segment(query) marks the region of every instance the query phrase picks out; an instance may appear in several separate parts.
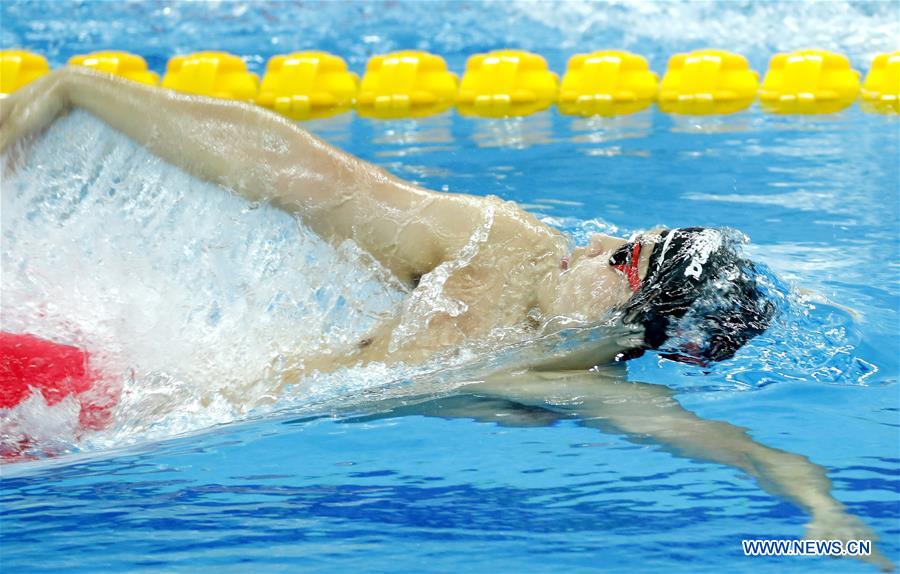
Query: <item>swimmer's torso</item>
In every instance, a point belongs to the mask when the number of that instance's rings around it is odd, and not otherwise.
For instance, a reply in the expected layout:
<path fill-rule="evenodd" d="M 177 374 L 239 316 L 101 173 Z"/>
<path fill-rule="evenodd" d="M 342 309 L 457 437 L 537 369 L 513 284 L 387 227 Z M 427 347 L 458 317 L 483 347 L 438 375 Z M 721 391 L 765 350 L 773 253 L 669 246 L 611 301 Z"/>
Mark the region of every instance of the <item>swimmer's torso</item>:
<path fill-rule="evenodd" d="M 537 300 L 538 285 L 552 270 L 557 269 L 568 246 L 565 237 L 545 226 L 511 202 L 503 202 L 497 197 L 487 197 L 479 208 L 480 215 L 475 221 L 460 222 L 460 227 L 468 225 L 469 229 L 459 229 L 458 236 L 466 240 L 457 245 L 455 251 L 420 277 L 414 289 L 393 318 L 380 325 L 359 343 L 359 359 L 413 361 L 421 360 L 439 351 L 462 344 L 466 340 L 483 337 L 497 330 L 530 328 L 540 313 Z"/>

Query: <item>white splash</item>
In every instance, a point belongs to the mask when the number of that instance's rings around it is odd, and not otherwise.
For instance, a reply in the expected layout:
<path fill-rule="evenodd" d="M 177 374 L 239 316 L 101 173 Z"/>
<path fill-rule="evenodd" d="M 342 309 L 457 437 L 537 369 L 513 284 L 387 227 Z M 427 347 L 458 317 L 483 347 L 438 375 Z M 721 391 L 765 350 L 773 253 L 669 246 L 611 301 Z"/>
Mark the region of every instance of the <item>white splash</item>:
<path fill-rule="evenodd" d="M 124 385 L 113 428 L 84 440 L 102 446 L 179 433 L 233 420 L 245 412 L 241 405 L 224 399 L 223 392 L 238 393 L 249 406 L 268 391 L 265 384 L 255 385 L 278 357 L 309 353 L 353 342 L 401 301 L 405 291 L 384 269 L 350 242 L 336 248 L 324 242 L 288 214 L 267 205 L 255 205 L 178 170 L 84 112 L 76 112 L 54 124 L 11 168 L 2 157 L 2 288 L 0 330 L 27 333 L 88 349 L 100 370 Z M 27 413 L 0 413 L 4 434 L 11 434 L 13 417 L 19 430 L 41 419 Z M 67 422 L 59 420 L 61 409 L 54 410 L 55 430 L 70 428 L 78 409 Z M 40 400 L 33 400 L 23 407 L 40 410 Z M 33 437 L 44 431 L 30 428 Z"/>

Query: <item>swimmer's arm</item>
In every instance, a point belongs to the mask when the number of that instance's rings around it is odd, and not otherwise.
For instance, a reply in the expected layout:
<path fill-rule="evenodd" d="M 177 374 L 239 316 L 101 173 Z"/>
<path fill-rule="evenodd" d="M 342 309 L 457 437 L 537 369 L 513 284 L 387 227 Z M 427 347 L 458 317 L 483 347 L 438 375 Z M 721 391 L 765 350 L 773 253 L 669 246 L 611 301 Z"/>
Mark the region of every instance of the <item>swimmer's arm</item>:
<path fill-rule="evenodd" d="M 283 117 L 250 104 L 183 94 L 143 85 L 81 68 L 67 68 L 46 75 L 0 102 L 0 151 L 27 134 L 39 132 L 72 105 L 83 108 L 149 149 L 153 153 L 192 174 L 234 190 L 252 201 L 269 201 L 299 216 L 319 235 L 336 242 L 351 238 L 403 280 L 425 274 L 464 243 L 481 217 L 483 198 L 434 192 L 417 187 L 328 144 Z"/>
<path fill-rule="evenodd" d="M 755 441 L 743 429 L 724 422 L 704 419 L 685 409 L 672 397 L 669 389 L 656 385 L 628 382 L 622 378 L 598 372 L 574 372 L 526 373 L 497 376 L 462 389 L 477 394 L 485 394 L 577 416 L 585 426 L 622 432 L 629 436 L 648 440 L 672 450 L 680 456 L 709 461 L 740 469 L 756 479 L 761 488 L 774 495 L 784 497 L 801 507 L 813 517 L 807 528 L 807 537 L 819 539 L 875 539 L 874 534 L 860 521 L 847 513 L 843 505 L 830 494 L 831 484 L 824 469 L 805 457 L 769 447 Z M 869 561 L 883 567 L 890 563 L 874 549 Z"/>

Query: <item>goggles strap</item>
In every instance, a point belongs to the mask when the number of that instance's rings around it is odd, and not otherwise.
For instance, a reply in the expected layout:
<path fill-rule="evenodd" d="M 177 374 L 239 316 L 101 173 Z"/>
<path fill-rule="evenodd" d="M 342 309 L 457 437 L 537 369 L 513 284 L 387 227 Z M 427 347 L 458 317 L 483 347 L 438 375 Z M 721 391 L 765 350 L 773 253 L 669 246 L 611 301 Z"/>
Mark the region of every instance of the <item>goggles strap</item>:
<path fill-rule="evenodd" d="M 641 252 L 641 243 L 637 240 L 633 245 L 629 260 L 624 264 L 613 266 L 622 272 L 627 278 L 631 290 L 634 294 L 640 289 L 641 285 L 638 266 Z"/>

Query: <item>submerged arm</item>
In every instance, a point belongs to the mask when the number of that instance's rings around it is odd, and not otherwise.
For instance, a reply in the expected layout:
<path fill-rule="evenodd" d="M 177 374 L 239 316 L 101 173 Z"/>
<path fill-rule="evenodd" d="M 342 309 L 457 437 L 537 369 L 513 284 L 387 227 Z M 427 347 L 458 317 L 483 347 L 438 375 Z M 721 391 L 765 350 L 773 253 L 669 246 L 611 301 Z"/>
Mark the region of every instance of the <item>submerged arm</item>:
<path fill-rule="evenodd" d="M 301 217 L 312 230 L 330 241 L 353 240 L 403 280 L 431 271 L 450 252 L 465 242 L 482 208 L 482 198 L 434 192 L 419 188 L 328 144 L 279 115 L 246 103 L 183 94 L 147 86 L 80 68 L 66 68 L 39 79 L 0 102 L 0 152 L 22 136 L 40 131 L 71 106 L 83 108 L 144 146 L 158 156 L 196 176 L 231 189 L 252 201 L 268 201 Z"/>
<path fill-rule="evenodd" d="M 831 495 L 831 483 L 824 468 L 799 455 L 768 447 L 753 440 L 744 429 L 719 421 L 703 419 L 685 409 L 672 397 L 669 389 L 655 385 L 630 382 L 598 372 L 573 372 L 539 373 L 529 372 L 494 377 L 464 389 L 473 393 L 506 398 L 528 405 L 539 406 L 576 416 L 587 426 L 605 430 L 612 429 L 634 437 L 644 438 L 670 449 L 679 455 L 723 464 L 740 469 L 756 479 L 761 488 L 774 495 L 786 498 L 809 513 L 812 519 L 807 528 L 807 536 L 818 539 L 875 539 L 874 535 L 861 521 L 846 513 L 844 506 Z M 873 548 L 873 555 L 865 558 L 883 568 L 893 566 Z"/>

